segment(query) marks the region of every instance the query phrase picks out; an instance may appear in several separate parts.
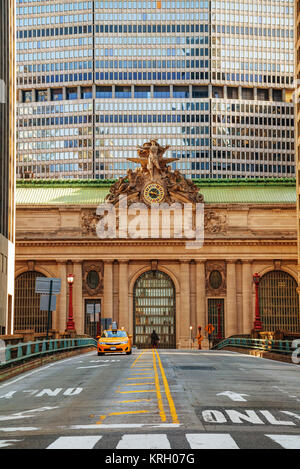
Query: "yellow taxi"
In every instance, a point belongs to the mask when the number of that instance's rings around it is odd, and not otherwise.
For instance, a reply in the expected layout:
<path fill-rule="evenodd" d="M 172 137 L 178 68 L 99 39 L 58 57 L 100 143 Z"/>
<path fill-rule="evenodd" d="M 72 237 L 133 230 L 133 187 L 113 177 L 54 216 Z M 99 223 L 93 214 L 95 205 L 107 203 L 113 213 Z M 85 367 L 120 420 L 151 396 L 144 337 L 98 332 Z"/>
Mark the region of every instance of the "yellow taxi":
<path fill-rule="evenodd" d="M 127 355 L 132 354 L 131 341 L 131 336 L 128 336 L 126 330 L 114 328 L 116 329 L 104 330 L 99 338 L 98 336 L 97 348 L 98 356 L 102 355 L 105 353 L 118 353 L 125 352 Z"/>

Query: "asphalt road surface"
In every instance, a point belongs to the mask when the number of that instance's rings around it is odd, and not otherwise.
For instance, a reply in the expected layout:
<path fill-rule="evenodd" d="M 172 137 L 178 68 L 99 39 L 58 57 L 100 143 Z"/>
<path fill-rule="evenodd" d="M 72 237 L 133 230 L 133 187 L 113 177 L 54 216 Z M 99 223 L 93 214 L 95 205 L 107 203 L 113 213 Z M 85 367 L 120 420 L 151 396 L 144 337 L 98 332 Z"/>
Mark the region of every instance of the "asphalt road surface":
<path fill-rule="evenodd" d="M 182 450 L 213 449 L 300 449 L 300 409 L 299 366 L 224 351 L 168 350 L 134 350 L 132 356 L 112 354 L 98 357 L 96 351 L 55 362 L 0 383 L 0 448 L 7 449 L 130 449 Z"/>

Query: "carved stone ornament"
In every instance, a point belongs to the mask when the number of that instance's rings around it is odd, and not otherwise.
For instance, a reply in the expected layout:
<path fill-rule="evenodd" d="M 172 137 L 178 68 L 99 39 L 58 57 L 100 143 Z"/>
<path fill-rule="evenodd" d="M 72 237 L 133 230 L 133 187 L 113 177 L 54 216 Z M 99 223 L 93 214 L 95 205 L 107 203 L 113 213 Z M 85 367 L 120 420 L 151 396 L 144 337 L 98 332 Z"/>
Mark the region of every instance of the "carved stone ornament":
<path fill-rule="evenodd" d="M 128 205 L 139 202 L 146 203 L 147 205 L 158 204 L 165 202 L 169 204 L 176 203 L 199 203 L 203 202 L 203 197 L 199 192 L 197 186 L 189 179 L 187 179 L 177 170 L 172 171 L 168 164 L 178 160 L 178 158 L 164 158 L 163 155 L 168 150 L 169 146 L 164 147 L 160 146 L 157 140 L 153 139 L 148 142 L 144 143 L 142 147 L 137 148 L 138 157 L 134 158 L 128 158 L 129 161 L 141 164 L 135 170 L 127 169 L 127 176 L 119 179 L 110 189 L 109 193 L 106 197 L 105 202 L 109 202 L 117 205 L 119 201 L 119 196 L 123 195 L 127 196 Z"/>
<path fill-rule="evenodd" d="M 226 214 L 222 213 L 219 213 L 213 210 L 205 210 L 204 215 L 204 227 L 205 233 L 212 234 L 219 234 L 224 233 L 224 235 L 227 231 L 227 219 Z"/>
<path fill-rule="evenodd" d="M 206 284 L 206 294 L 209 296 L 220 296 L 226 294 L 226 266 L 225 262 L 207 262 L 205 268 L 206 274 L 205 272 Z M 211 281 L 213 276 L 217 272 L 220 277 L 220 284 L 215 284 Z"/>
<path fill-rule="evenodd" d="M 82 212 L 81 219 L 81 224 L 82 234 L 83 236 L 96 235 L 96 227 L 100 219 L 100 217 L 96 215 L 96 213 L 95 209 L 91 209 L 93 210 L 85 210 Z"/>
<path fill-rule="evenodd" d="M 96 262 L 91 262 L 85 261 L 87 262 L 83 262 L 82 267 L 83 291 L 83 295 L 95 296 L 103 293 L 103 286 L 104 266 L 102 261 Z M 94 281 L 90 282 L 90 277 Z"/>

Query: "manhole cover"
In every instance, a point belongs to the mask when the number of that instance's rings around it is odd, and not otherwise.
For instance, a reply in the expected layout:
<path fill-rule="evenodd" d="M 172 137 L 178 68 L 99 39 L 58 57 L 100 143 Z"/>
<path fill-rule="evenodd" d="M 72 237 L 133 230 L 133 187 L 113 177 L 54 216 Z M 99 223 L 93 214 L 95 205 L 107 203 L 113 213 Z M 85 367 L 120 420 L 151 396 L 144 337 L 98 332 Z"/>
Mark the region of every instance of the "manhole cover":
<path fill-rule="evenodd" d="M 211 366 L 194 366 L 190 365 L 192 366 L 180 366 L 176 367 L 182 370 L 186 370 L 201 371 L 201 370 L 206 371 L 215 370 L 215 368 Z"/>

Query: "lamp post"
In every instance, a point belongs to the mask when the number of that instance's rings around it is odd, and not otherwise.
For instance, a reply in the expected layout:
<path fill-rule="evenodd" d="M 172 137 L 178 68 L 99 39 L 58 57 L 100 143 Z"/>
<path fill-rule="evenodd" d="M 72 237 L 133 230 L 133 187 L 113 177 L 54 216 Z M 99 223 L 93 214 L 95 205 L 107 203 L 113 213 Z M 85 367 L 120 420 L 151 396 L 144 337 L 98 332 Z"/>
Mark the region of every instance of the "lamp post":
<path fill-rule="evenodd" d="M 192 332 L 193 326 L 190 326 L 189 330 L 190 328 L 190 348 L 192 348 Z"/>
<path fill-rule="evenodd" d="M 221 322 L 221 303 L 219 303 L 217 304 L 218 320 L 218 325 L 217 336 L 216 338 L 218 339 L 222 339 Z"/>
<path fill-rule="evenodd" d="M 260 276 L 258 273 L 254 273 L 256 274 L 253 274 L 253 279 L 255 286 L 255 311 L 254 330 L 257 331 L 261 331 L 262 329 L 262 325 L 260 317 L 259 304 L 259 290 Z"/>
<path fill-rule="evenodd" d="M 75 331 L 75 325 L 73 317 L 73 312 L 72 295 L 72 291 L 74 278 L 73 274 L 69 274 L 68 273 L 67 278 L 69 289 L 69 301 L 68 316 L 66 328 L 67 331 Z"/>

